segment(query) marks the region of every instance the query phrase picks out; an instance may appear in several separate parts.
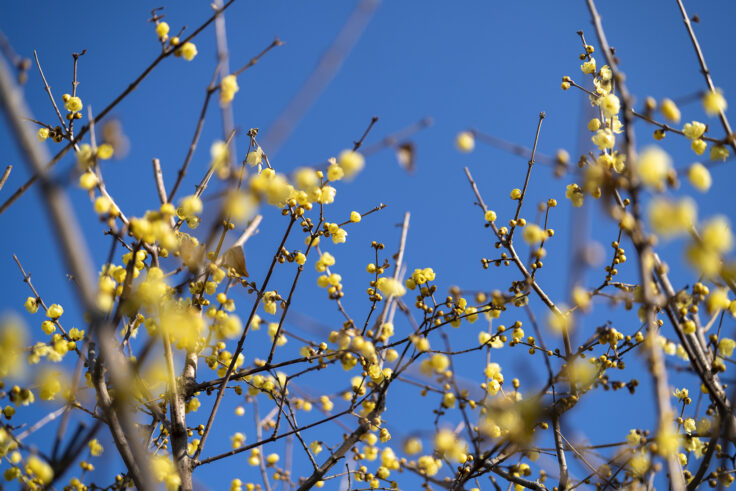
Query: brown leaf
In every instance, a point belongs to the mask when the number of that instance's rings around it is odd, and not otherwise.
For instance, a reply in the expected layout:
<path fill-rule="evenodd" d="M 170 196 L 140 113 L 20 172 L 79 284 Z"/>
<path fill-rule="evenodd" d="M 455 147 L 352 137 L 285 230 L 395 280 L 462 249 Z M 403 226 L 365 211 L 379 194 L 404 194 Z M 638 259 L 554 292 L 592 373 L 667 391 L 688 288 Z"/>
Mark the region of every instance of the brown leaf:
<path fill-rule="evenodd" d="M 412 142 L 406 142 L 399 145 L 396 150 L 397 159 L 400 166 L 406 171 L 410 174 L 413 174 L 415 167 L 415 148 Z"/>
<path fill-rule="evenodd" d="M 237 246 L 233 246 L 224 253 L 222 257 L 222 265 L 228 270 L 231 268 L 240 276 L 248 277 L 249 275 L 246 268 L 245 257 L 242 247 Z"/>

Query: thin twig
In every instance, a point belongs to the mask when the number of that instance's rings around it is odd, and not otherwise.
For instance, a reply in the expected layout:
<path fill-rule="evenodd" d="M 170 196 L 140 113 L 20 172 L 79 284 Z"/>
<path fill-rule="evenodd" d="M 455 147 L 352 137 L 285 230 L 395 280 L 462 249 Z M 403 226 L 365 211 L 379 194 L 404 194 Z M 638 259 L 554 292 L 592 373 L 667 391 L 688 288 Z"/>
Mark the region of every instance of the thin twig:
<path fill-rule="evenodd" d="M 2 177 L 0 177 L 0 190 L 3 188 L 12 170 L 12 165 L 8 165 L 3 173 Z"/>

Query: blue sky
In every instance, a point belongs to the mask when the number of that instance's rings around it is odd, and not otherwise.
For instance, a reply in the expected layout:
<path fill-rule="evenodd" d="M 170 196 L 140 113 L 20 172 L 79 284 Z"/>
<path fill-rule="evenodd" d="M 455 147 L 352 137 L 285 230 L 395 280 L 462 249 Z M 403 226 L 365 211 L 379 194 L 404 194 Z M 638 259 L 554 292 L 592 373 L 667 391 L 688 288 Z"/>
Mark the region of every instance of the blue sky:
<path fill-rule="evenodd" d="M 574 90 L 563 92 L 559 86 L 563 74 L 582 82 L 578 58 L 581 43 L 575 32 L 583 28 L 588 42 L 597 45 L 584 2 L 393 1 L 382 1 L 344 65 L 270 161 L 280 172 L 322 162 L 351 145 L 363 132 L 373 115 L 380 118 L 365 142 L 369 144 L 429 116 L 434 125 L 410 137 L 417 150 L 417 172 L 410 176 L 400 169 L 391 149 L 371 155 L 357 181 L 339 184 L 336 203 L 329 208 L 334 221 L 341 221 L 353 210 L 365 211 L 382 202 L 389 206 L 349 230 L 348 244 L 328 247 L 344 280 L 348 308 L 357 315 L 365 310 L 366 264 L 371 261 L 370 240 L 384 241 L 389 251 L 395 250 L 404 211 L 412 212 L 406 256 L 408 268 L 433 266 L 441 293 L 454 284 L 469 290 L 501 288 L 517 276 L 510 271 L 480 268 L 480 257 L 494 257 L 493 242 L 482 222 L 462 169 L 469 166 L 488 204 L 506 219 L 514 212 L 507 193 L 523 183 L 526 160 L 478 143 L 473 154 L 459 154 L 452 145 L 457 131 L 472 128 L 530 147 L 539 111 L 546 111 L 538 149 L 549 156 L 562 147 L 574 155 L 590 150 L 589 131 L 580 130 L 586 98 Z M 71 89 L 72 51 L 88 50 L 79 65 L 79 96 L 97 112 L 118 94 L 158 55 L 158 45 L 148 13 L 162 2 L 114 3 L 86 1 L 62 6 L 55 2 L 17 2 L 0 4 L 0 28 L 21 56 L 31 57 L 35 48 L 56 98 Z M 240 67 L 277 37 L 286 43 L 238 78 L 241 89 L 233 104 L 240 153 L 247 147 L 246 129 L 259 127 L 267 142 L 268 129 L 302 85 L 355 6 L 353 1 L 296 2 L 292 1 L 253 2 L 238 0 L 226 14 L 231 68 Z M 200 54 L 191 62 L 168 58 L 114 111 L 132 145 L 125 159 L 107 162 L 103 170 L 109 190 L 129 216 L 141 215 L 158 204 L 151 169 L 151 158 L 160 158 L 169 189 L 185 155 L 215 63 L 214 29 L 210 27 L 195 40 Z M 639 108 L 645 96 L 678 98 L 702 91 L 705 85 L 675 2 L 623 1 L 598 3 L 610 44 L 614 45 Z M 1 311 L 19 311 L 28 293 L 11 256 L 16 252 L 45 300 L 68 305 L 69 322 L 83 322 L 38 193 L 34 188 L 0 217 L 5 232 L 0 250 L 0 271 L 7 287 L 0 303 Z M 615 229 L 597 204 L 589 204 L 584 212 L 573 212 L 563 195 L 570 178 L 554 179 L 550 169 L 539 164 L 533 173 L 525 217 L 534 218 L 533 206 L 551 197 L 561 202 L 551 218 L 556 233 L 539 280 L 552 298 L 564 302 L 573 248 L 571 229 L 584 230 L 604 246 L 608 262 Z M 568 431 L 604 441 L 620 440 L 632 426 L 652 424 L 635 418 L 654 414 L 645 372 L 622 377 L 641 376 L 642 388 L 635 397 L 600 393 L 576 410 Z M 724 89 L 727 98 L 736 91 L 736 74 L 732 61 L 734 3 L 723 1 L 687 4 L 702 20 L 695 28 L 716 84 Z M 98 267 L 104 263 L 109 244 L 84 192 L 75 188 L 72 157 L 64 158 L 54 176 L 67 183 Z M 734 221 L 733 168 L 732 161 L 713 168 L 714 186 L 709 194 L 696 196 L 701 217 L 724 212 Z M 259 281 L 267 269 L 266 260 L 285 225 L 274 210 L 266 210 L 261 232 L 245 247 L 249 272 Z M 309 268 L 293 310 L 334 328 L 341 318 L 315 283 L 315 272 Z M 192 189 L 207 168 L 210 142 L 223 137 L 218 107 L 212 103 L 201 140 L 180 196 Z M 165 6 L 166 20 L 175 32 L 185 24 L 189 31 L 212 13 L 207 1 L 178 1 Z M 13 164 L 13 172 L 0 197 L 5 198 L 30 176 L 2 120 L 0 124 L 0 166 Z M 539 369 L 530 369 L 522 352 L 510 352 L 497 358 L 508 363 L 506 378 L 518 377 L 532 388 L 544 375 L 540 357 L 533 358 Z M 35 118 L 53 123 L 56 119 L 34 67 L 24 90 Z M 222 463 L 203 470 L 198 479 L 209 489 L 220 489 L 232 478 L 250 479 L 249 475 L 230 475 L 232 464 Z M 680 241 L 661 249 L 679 285 L 694 281 L 693 273 L 682 269 Z M 679 169 L 697 160 L 686 141 L 669 136 L 663 144 Z M 231 426 L 239 424 L 226 404 L 221 422 L 216 423 L 210 450 L 227 447 Z M 710 122 L 713 135 L 722 135 L 717 120 L 706 118 L 698 102 L 682 105 L 683 122 L 695 119 Z M 581 341 L 609 317 L 603 304 L 582 320 Z M 398 437 L 414 429 L 411 416 L 397 408 L 387 416 Z M 448 332 L 457 346 L 470 346 L 476 340 L 478 325 Z M 638 122 L 636 128 L 640 148 L 652 143 L 651 129 Z M 475 380 L 480 358 L 459 360 L 458 374 L 466 368 Z M 292 271 L 280 271 L 275 278 L 281 292 L 286 290 Z M 409 391 L 396 404 L 414 409 L 418 395 Z M 586 275 L 586 285 L 598 284 L 603 275 L 600 267 Z M 621 316 L 621 331 L 633 331 L 631 317 Z M 204 397 L 198 417 L 204 418 L 212 402 Z M 622 274 L 632 280 L 636 279 L 633 261 Z M 321 381 L 313 379 L 304 387 L 317 393 Z M 289 328 L 304 335 L 304 326 L 294 319 Z M 514 313 L 500 320 L 508 325 L 521 315 Z M 678 193 L 695 193 L 684 181 Z M 531 305 L 540 316 L 544 307 L 534 300 Z M 432 422 L 429 409 L 421 421 Z M 245 310 L 251 299 L 241 296 Z"/>

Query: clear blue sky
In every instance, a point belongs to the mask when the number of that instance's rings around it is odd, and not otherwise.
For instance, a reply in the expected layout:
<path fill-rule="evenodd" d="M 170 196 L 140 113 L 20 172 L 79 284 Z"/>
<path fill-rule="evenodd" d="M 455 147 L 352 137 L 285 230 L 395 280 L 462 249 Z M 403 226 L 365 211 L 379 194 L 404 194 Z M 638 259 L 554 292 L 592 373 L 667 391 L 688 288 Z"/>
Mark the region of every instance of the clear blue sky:
<path fill-rule="evenodd" d="M 480 257 L 494 257 L 493 243 L 471 195 L 462 168 L 469 165 L 487 203 L 507 220 L 513 210 L 508 191 L 523 184 L 526 160 L 479 143 L 472 154 L 459 154 L 452 145 L 457 132 L 471 127 L 529 147 L 540 110 L 546 112 L 538 150 L 550 156 L 561 147 L 573 154 L 590 150 L 589 133 L 581 130 L 583 95 L 559 90 L 563 74 L 580 81 L 578 29 L 597 47 L 585 2 L 494 2 L 465 0 L 456 2 L 392 0 L 383 1 L 340 70 L 272 160 L 274 167 L 285 172 L 333 157 L 360 136 L 373 115 L 381 118 L 367 139 L 368 144 L 430 115 L 435 124 L 410 138 L 417 147 L 417 173 L 404 174 L 390 149 L 371 156 L 357 181 L 339 185 L 331 221 L 340 221 L 352 210 L 365 211 L 382 202 L 389 206 L 350 229 L 346 245 L 328 246 L 344 279 L 347 307 L 356 315 L 365 310 L 366 264 L 371 261 L 369 241 L 382 240 L 394 251 L 404 211 L 412 212 L 406 256 L 408 268 L 433 266 L 442 292 L 456 284 L 471 290 L 501 288 L 517 275 L 480 267 Z M 163 2 L 77 2 L 70 4 L 47 2 L 7 2 L 0 5 L 0 28 L 20 54 L 30 58 L 35 48 L 56 98 L 71 90 L 72 52 L 87 49 L 79 64 L 79 96 L 97 112 L 122 91 L 159 52 L 149 11 Z M 232 69 L 242 66 L 277 36 L 286 43 L 238 78 L 241 89 L 233 104 L 240 153 L 247 147 L 246 129 L 257 127 L 263 136 L 311 72 L 355 6 L 355 1 L 237 1 L 226 15 Z M 103 170 L 109 189 L 129 216 L 141 215 L 158 204 L 151 169 L 151 158 L 160 158 L 169 188 L 185 155 L 215 63 L 214 29 L 210 27 L 195 40 L 199 53 L 193 62 L 168 58 L 114 111 L 132 145 L 124 160 L 107 162 Z M 639 108 L 645 96 L 678 98 L 702 91 L 705 85 L 675 2 L 599 1 L 609 41 L 616 48 Z M 6 284 L 0 311 L 19 311 L 28 293 L 11 256 L 16 252 L 45 300 L 68 305 L 68 322 L 83 322 L 36 188 L 0 216 L 3 238 L 0 248 L 0 272 Z M 539 279 L 552 298 L 564 302 L 571 256 L 570 227 L 583 227 L 605 246 L 614 238 L 614 229 L 596 204 L 575 215 L 563 195 L 570 178 L 553 180 L 551 170 L 540 165 L 533 173 L 526 217 L 534 219 L 534 204 L 553 196 L 562 204 L 553 212 L 552 225 L 557 231 Z M 651 425 L 654 412 L 646 372 L 633 366 L 623 378 L 641 377 L 642 386 L 636 397 L 598 393 L 569 416 L 567 432 L 599 442 L 622 439 L 630 427 Z M 701 18 L 696 30 L 717 86 L 722 87 L 727 98 L 736 94 L 736 74 L 732 60 L 734 3 L 724 0 L 686 5 Z M 104 263 L 109 244 L 85 194 L 74 186 L 73 157 L 64 158 L 54 176 L 67 183 L 98 267 Z M 712 192 L 698 197 L 699 216 L 727 213 L 734 223 L 733 162 L 714 167 Z M 260 233 L 247 244 L 248 271 L 260 282 L 284 222 L 268 209 Z M 340 319 L 309 269 L 293 310 L 334 329 Z M 386 417 L 397 439 L 432 422 L 429 408 L 416 426 L 417 393 L 408 390 Z M 223 135 L 217 103 L 213 103 L 183 191 L 191 190 L 207 167 L 210 143 Z M 204 489 L 221 489 L 234 477 L 259 480 L 242 459 L 212 465 L 197 474 Z M 168 3 L 165 18 L 175 32 L 184 24 L 191 30 L 212 13 L 208 1 L 187 1 Z M 3 200 L 30 175 L 0 119 L 0 168 L 12 163 L 13 171 L 0 196 Z M 507 379 L 517 376 L 532 389 L 543 377 L 541 357 L 533 358 L 539 369 L 530 369 L 520 351 L 499 354 Z M 35 118 L 53 123 L 56 119 L 34 67 L 24 90 Z M 227 404 L 205 454 L 228 447 L 227 437 L 240 422 Z M 686 141 L 669 136 L 665 145 L 679 169 L 697 160 Z M 698 102 L 682 106 L 683 122 L 698 119 L 712 124 L 714 136 L 723 136 L 716 119 L 707 119 Z M 448 331 L 457 347 L 473 345 L 478 324 Z M 603 307 L 582 320 L 580 342 L 608 318 Z M 664 257 L 678 270 L 682 242 L 665 246 Z M 639 147 L 652 143 L 652 128 L 636 123 Z M 466 365 L 475 380 L 481 359 L 460 360 L 459 374 Z M 680 286 L 695 280 L 690 271 L 673 273 Z M 586 276 L 588 286 L 600 283 L 603 275 L 600 267 Z M 277 275 L 278 291 L 286 291 L 291 272 Z M 623 316 L 619 331 L 633 331 L 633 318 Z M 303 389 L 316 394 L 321 381 L 313 377 Z M 198 417 L 205 418 L 212 401 L 204 397 Z M 117 466 L 100 464 L 97 475 L 117 471 Z M 634 281 L 636 272 L 632 261 L 622 275 Z M 304 326 L 294 320 L 288 328 L 305 336 Z M 500 320 L 508 325 L 522 314 L 511 313 Z M 543 315 L 543 306 L 533 300 L 534 311 Z M 333 444 L 342 430 L 334 426 Z M 684 181 L 681 192 L 694 193 Z M 242 296 L 243 310 L 250 300 Z"/>

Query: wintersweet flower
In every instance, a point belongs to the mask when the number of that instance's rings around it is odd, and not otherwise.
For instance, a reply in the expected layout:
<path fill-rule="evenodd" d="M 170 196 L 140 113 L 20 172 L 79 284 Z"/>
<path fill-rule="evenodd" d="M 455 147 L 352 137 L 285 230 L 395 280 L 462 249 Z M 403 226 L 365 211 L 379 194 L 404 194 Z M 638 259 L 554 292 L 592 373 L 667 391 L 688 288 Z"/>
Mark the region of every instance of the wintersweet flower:
<path fill-rule="evenodd" d="M 688 170 L 688 178 L 692 185 L 698 190 L 702 192 L 707 191 L 711 187 L 712 181 L 711 175 L 708 169 L 703 165 L 699 163 L 693 163 Z"/>
<path fill-rule="evenodd" d="M 658 147 L 651 146 L 645 149 L 636 161 L 636 170 L 643 184 L 656 189 L 661 189 L 664 185 L 664 181 L 671 168 L 672 162 L 668 154 Z"/>
<path fill-rule="evenodd" d="M 156 25 L 156 26 L 155 30 L 157 35 L 160 40 L 165 41 L 167 37 L 170 30 L 169 24 L 165 22 L 161 22 Z"/>
<path fill-rule="evenodd" d="M 338 157 L 337 161 L 344 173 L 345 177 L 350 178 L 362 170 L 365 164 L 365 159 L 360 153 L 349 150 L 344 150 Z"/>
<path fill-rule="evenodd" d="M 608 128 L 600 128 L 596 133 L 591 139 L 594 144 L 602 151 L 606 149 L 610 149 L 614 147 L 615 143 L 615 137 L 612 130 Z"/>
<path fill-rule="evenodd" d="M 198 53 L 197 49 L 195 44 L 190 42 L 185 42 L 179 49 L 178 47 L 177 53 L 183 58 L 187 61 L 192 61 Z"/>
<path fill-rule="evenodd" d="M 595 73 L 596 69 L 596 62 L 595 58 L 591 57 L 589 61 L 584 62 L 581 66 L 581 71 L 585 74 L 591 74 Z"/>
<path fill-rule="evenodd" d="M 664 117 L 671 122 L 675 123 L 679 123 L 681 119 L 681 115 L 680 111 L 675 103 L 671 99 L 665 98 L 667 99 L 663 99 L 660 105 L 660 110 Z"/>
<path fill-rule="evenodd" d="M 466 153 L 471 152 L 474 148 L 475 144 L 474 137 L 472 133 L 467 131 L 463 131 L 458 134 L 455 141 L 455 145 L 457 149 L 461 152 Z"/>
<path fill-rule="evenodd" d="M 706 125 L 697 121 L 693 121 L 685 124 L 683 128 L 683 132 L 689 140 L 696 140 L 700 138 L 704 133 L 706 129 Z"/>
<path fill-rule="evenodd" d="M 708 91 L 703 97 L 702 102 L 705 112 L 710 116 L 718 115 L 721 111 L 725 111 L 727 107 L 727 103 L 720 88 L 716 88 L 715 91 Z"/>
<path fill-rule="evenodd" d="M 600 107 L 604 114 L 608 117 L 612 117 L 618 114 L 620 110 L 620 101 L 618 97 L 614 94 L 608 94 L 600 99 Z"/>

